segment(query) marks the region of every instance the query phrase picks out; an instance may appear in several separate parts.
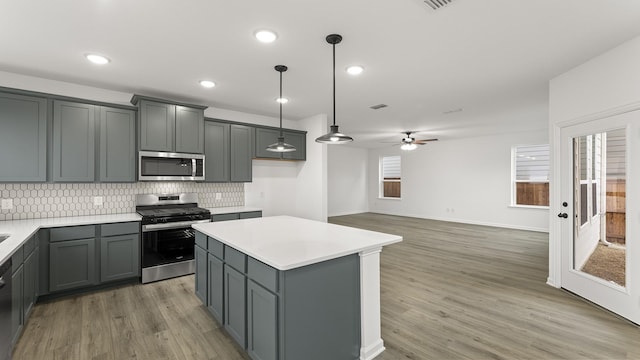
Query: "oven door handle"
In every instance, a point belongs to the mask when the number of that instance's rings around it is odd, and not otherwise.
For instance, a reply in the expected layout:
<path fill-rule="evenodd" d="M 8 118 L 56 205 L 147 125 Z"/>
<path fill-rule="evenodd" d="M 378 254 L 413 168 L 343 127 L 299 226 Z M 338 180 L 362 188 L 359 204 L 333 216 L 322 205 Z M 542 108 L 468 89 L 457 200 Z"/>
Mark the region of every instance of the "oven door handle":
<path fill-rule="evenodd" d="M 159 230 L 174 229 L 185 228 L 189 227 L 193 224 L 204 223 L 211 222 L 208 218 L 207 220 L 189 221 L 177 222 L 158 224 L 152 224 L 142 225 L 142 232 L 147 232 Z"/>

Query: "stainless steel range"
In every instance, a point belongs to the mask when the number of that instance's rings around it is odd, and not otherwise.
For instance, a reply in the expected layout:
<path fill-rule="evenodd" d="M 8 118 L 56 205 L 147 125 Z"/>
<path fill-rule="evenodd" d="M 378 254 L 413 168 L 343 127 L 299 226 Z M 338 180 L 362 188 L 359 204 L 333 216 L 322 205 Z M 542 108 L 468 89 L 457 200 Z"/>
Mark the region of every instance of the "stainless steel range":
<path fill-rule="evenodd" d="M 181 194 L 140 194 L 136 196 L 136 212 L 142 216 L 142 282 L 145 283 L 193 273 L 195 272 L 194 254 L 195 232 L 191 225 L 197 223 L 210 222 L 211 216 L 209 210 L 198 207 L 196 193 L 183 193 Z"/>

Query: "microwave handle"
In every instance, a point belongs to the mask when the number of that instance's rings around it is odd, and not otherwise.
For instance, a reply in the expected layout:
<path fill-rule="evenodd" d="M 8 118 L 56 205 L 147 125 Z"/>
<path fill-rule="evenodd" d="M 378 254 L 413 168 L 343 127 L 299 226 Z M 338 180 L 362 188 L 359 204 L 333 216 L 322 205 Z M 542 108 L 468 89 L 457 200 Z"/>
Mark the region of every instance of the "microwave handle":
<path fill-rule="evenodd" d="M 196 175 L 196 170 L 197 166 L 196 159 L 191 159 L 192 163 L 192 176 L 195 177 Z"/>

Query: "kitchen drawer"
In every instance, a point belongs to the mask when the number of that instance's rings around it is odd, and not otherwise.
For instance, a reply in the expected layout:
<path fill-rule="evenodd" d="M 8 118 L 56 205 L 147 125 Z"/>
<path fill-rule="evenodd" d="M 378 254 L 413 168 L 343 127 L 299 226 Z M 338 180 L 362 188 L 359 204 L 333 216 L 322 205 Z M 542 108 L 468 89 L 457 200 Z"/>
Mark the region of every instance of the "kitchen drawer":
<path fill-rule="evenodd" d="M 207 248 L 208 252 L 212 254 L 220 259 L 224 258 L 223 254 L 223 250 L 224 246 L 222 243 L 215 239 L 210 237 L 208 237 L 208 243 Z"/>
<path fill-rule="evenodd" d="M 50 242 L 55 242 L 71 240 L 80 239 L 95 238 L 95 225 L 84 225 L 86 226 L 64 227 L 58 228 L 54 228 L 50 229 Z"/>
<path fill-rule="evenodd" d="M 273 292 L 278 292 L 278 272 L 276 269 L 269 266 L 253 258 L 248 257 L 247 266 L 247 273 L 248 277 L 252 279 L 257 283 L 261 285 L 269 290 Z"/>
<path fill-rule="evenodd" d="M 24 247 L 22 246 L 11 256 L 12 262 L 12 273 L 15 273 L 20 266 L 22 266 L 24 258 Z"/>
<path fill-rule="evenodd" d="M 28 239 L 24 244 L 23 246 L 24 252 L 24 257 L 26 258 L 35 249 L 37 240 L 37 235 L 34 235 Z"/>
<path fill-rule="evenodd" d="M 226 221 L 230 220 L 234 220 L 239 219 L 239 214 L 237 213 L 230 213 L 228 214 L 218 214 L 212 215 L 211 220 L 213 222 Z"/>
<path fill-rule="evenodd" d="M 140 232 L 140 222 L 127 222 L 125 223 L 119 223 L 105 224 L 101 225 L 101 236 L 109 236 L 131 234 L 136 234 Z"/>
<path fill-rule="evenodd" d="M 204 234 L 198 231 L 196 231 L 195 234 L 195 244 L 199 246 L 204 249 L 207 249 L 207 236 Z"/>
<path fill-rule="evenodd" d="M 234 268 L 244 274 L 246 271 L 246 255 L 229 246 L 224 246 L 224 259 L 226 263 Z"/>
<path fill-rule="evenodd" d="M 241 219 L 257 218 L 262 217 L 262 211 L 254 211 L 252 212 L 243 212 L 239 214 Z"/>

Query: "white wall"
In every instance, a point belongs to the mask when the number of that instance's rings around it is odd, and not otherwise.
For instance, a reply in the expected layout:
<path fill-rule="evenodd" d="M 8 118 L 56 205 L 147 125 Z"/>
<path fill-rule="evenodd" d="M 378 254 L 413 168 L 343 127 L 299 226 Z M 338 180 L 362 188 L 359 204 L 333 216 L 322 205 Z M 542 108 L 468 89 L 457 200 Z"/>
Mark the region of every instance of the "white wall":
<path fill-rule="evenodd" d="M 368 198 L 368 150 L 343 145 L 328 146 L 328 212 L 329 216 L 337 216 L 367 212 L 369 211 Z"/>
<path fill-rule="evenodd" d="M 315 138 L 327 132 L 327 125 L 326 115 L 318 115 L 299 121 L 299 129 L 307 131 L 307 160 L 303 162 L 253 160 L 253 182 L 245 184 L 245 191 L 246 205 L 263 209 L 263 216 L 289 215 L 321 221 L 327 221 L 327 173 L 326 169 L 327 165 L 326 146 L 315 142 Z"/>
<path fill-rule="evenodd" d="M 546 130 L 432 142 L 413 151 L 404 152 L 397 147 L 370 150 L 368 163 L 369 181 L 369 201 L 370 211 L 382 213 L 415 217 L 538 231 L 548 231 L 548 209 L 519 208 L 511 207 L 511 148 L 516 145 L 539 144 L 548 143 L 548 134 Z M 402 180 L 402 200 L 379 199 L 379 160 L 381 156 L 401 154 Z"/>
<path fill-rule="evenodd" d="M 549 131 L 550 131 L 552 154 L 551 202 L 552 206 L 550 213 L 549 275 L 548 284 L 561 287 L 561 221 L 554 216 L 562 209 L 557 205 L 563 201 L 560 187 L 561 181 L 560 127 L 602 118 L 640 108 L 640 72 L 637 67 L 640 62 L 640 36 L 625 43 L 551 80 L 550 85 Z M 628 163 L 633 163 L 636 154 L 630 153 Z M 640 146 L 636 143 L 629 146 Z M 631 218 L 628 212 L 627 219 Z"/>

